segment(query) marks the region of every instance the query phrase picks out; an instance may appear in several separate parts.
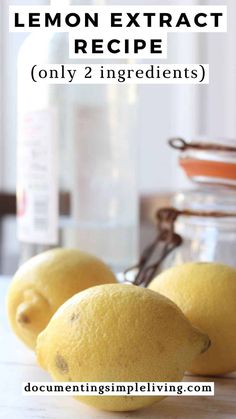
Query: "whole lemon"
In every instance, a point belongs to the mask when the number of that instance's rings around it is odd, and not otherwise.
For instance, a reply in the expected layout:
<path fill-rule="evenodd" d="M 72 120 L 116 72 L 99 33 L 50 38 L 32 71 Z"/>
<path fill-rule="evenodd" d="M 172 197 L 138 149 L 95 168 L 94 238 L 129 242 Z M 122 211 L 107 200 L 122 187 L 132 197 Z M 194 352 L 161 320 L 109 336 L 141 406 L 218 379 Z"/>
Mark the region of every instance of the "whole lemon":
<path fill-rule="evenodd" d="M 18 337 L 27 345 L 34 350 L 37 336 L 45 327 L 51 317 L 61 304 L 78 292 L 92 286 L 100 284 L 116 282 L 115 276 L 105 264 L 92 255 L 82 252 L 76 249 L 58 249 L 60 248 L 47 251 L 32 258 L 20 267 L 16 273 L 10 285 L 7 297 L 7 303 L 8 315 L 11 326 Z"/>
<path fill-rule="evenodd" d="M 89 382 L 162 381 L 178 381 L 182 379 L 184 372 L 196 355 L 207 348 L 209 344 L 209 338 L 193 327 L 176 305 L 164 297 L 152 291 L 131 285 L 116 284 L 93 287 L 74 296 L 61 306 L 52 318 L 44 331 L 38 336 L 36 352 L 39 364 L 49 372 L 55 381 Z M 97 408 L 112 411 L 124 411 L 133 410 L 143 407 L 163 398 L 148 396 L 80 396 L 78 399 Z"/>
<path fill-rule="evenodd" d="M 187 263 L 167 270 L 156 277 L 148 287 L 162 294 L 174 301 L 181 309 L 192 324 L 204 331 L 209 335 L 211 342 L 211 347 L 206 353 L 199 355 L 193 363 L 190 370 L 195 374 L 204 375 L 218 375 L 230 372 L 236 370 L 236 269 L 222 264 L 214 263 Z"/>

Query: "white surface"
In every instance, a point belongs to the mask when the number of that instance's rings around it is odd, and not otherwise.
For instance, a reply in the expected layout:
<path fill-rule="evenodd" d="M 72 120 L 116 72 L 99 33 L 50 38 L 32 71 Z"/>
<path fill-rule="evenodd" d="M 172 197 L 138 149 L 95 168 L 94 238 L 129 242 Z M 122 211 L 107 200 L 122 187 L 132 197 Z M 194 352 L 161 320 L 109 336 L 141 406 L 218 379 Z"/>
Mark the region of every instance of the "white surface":
<path fill-rule="evenodd" d="M 233 387 L 236 392 L 236 381 L 234 378 L 216 379 L 216 397 L 171 397 L 166 399 L 162 402 L 145 409 L 135 412 L 115 413 L 99 411 L 88 407 L 74 400 L 70 397 L 56 397 L 42 396 L 34 397 L 21 395 L 21 385 L 23 381 L 50 381 L 49 376 L 36 365 L 34 353 L 27 349 L 13 334 L 8 326 L 5 311 L 5 297 L 9 279 L 0 277 L 0 419 L 102 419 L 143 418 L 152 419 L 156 418 L 183 419 L 202 419 L 206 418 L 223 419 L 232 419 L 236 417 L 236 401 L 233 395 Z M 202 381 L 202 378 L 192 377 L 187 376 L 187 381 Z M 205 377 L 203 381 L 208 381 Z M 212 377 L 208 379 L 212 382 Z"/>

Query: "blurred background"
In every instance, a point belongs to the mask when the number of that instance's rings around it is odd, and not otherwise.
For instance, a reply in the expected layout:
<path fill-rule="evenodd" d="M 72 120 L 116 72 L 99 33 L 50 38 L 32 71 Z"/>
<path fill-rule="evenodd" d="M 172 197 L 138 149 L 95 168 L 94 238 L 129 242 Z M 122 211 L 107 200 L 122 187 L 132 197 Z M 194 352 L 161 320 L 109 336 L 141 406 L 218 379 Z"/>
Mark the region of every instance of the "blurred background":
<path fill-rule="evenodd" d="M 141 217 L 145 217 L 150 205 L 166 202 L 170 194 L 180 189 L 188 188 L 188 183 L 178 166 L 176 153 L 167 146 L 167 139 L 173 136 L 179 136 L 189 139 L 196 138 L 203 135 L 211 138 L 224 137 L 236 138 L 236 50 L 235 46 L 236 32 L 235 22 L 236 12 L 236 0 L 200 0 L 177 0 L 167 1 L 149 0 L 148 4 L 194 5 L 221 4 L 228 5 L 228 34 L 169 34 L 168 63 L 210 63 L 210 86 L 186 86 L 182 85 L 170 86 L 139 86 L 138 97 L 138 115 L 136 127 L 136 140 L 139 157 L 138 172 L 140 201 L 142 205 Z M 17 99 L 17 57 L 19 49 L 27 34 L 8 33 L 8 5 L 48 4 L 48 1 L 40 0 L 1 0 L 0 5 L 0 273 L 11 274 L 17 266 L 19 251 L 19 247 L 16 236 L 15 204 L 16 172 Z M 115 4 L 147 4 L 147 1 L 129 0 L 108 2 Z"/>

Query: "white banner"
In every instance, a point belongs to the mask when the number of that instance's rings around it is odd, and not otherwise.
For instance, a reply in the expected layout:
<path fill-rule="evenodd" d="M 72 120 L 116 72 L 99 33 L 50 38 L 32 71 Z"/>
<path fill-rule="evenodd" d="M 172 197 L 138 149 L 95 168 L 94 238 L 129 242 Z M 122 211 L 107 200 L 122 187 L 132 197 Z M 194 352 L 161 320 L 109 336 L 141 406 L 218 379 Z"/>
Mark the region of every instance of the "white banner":
<path fill-rule="evenodd" d="M 72 382 L 22 382 L 22 394 L 34 396 L 37 395 L 51 395 L 66 396 L 70 395 L 77 396 L 205 396 L 214 396 L 214 382 Z"/>
<path fill-rule="evenodd" d="M 213 6 L 209 5 L 205 6 L 201 5 L 184 6 L 178 5 L 172 6 L 170 5 L 146 6 L 141 5 L 133 6 L 122 5 L 118 6 L 74 6 L 60 7 L 28 5 L 26 6 L 11 6 L 9 7 L 9 30 L 13 32 L 29 32 L 38 31 L 42 28 L 46 30 L 64 32 L 83 30 L 91 31 L 91 29 L 100 33 L 101 30 L 109 31 L 111 36 L 117 28 L 126 33 L 128 37 L 139 34 L 145 37 L 152 35 L 152 33 L 160 29 L 169 32 L 227 32 L 227 6 L 223 5 L 217 6 Z"/>
<path fill-rule="evenodd" d="M 32 81 L 36 83 L 57 84 L 209 84 L 209 65 L 205 64 L 145 64 L 140 64 L 61 64 L 36 64 L 28 68 L 29 78 L 31 76 Z"/>

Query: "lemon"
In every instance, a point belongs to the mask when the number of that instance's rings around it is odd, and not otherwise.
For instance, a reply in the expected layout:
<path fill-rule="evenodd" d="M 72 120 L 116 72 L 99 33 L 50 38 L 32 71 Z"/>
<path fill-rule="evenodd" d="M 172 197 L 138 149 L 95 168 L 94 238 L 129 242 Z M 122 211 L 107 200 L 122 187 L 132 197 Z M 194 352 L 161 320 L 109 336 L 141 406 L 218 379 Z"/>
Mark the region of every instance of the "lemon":
<path fill-rule="evenodd" d="M 50 373 L 54 380 L 59 381 L 101 382 L 150 381 L 178 381 L 182 379 L 184 372 L 196 355 L 207 348 L 209 344 L 209 338 L 193 327 L 174 303 L 162 296 L 152 291 L 131 285 L 117 284 L 110 284 L 93 287 L 74 296 L 61 306 L 51 319 L 48 325 L 38 337 L 36 351 L 39 364 Z M 123 411 L 134 410 L 153 403 L 162 398 L 149 396 L 78 396 L 79 400 L 100 409 L 115 411 Z"/>
<path fill-rule="evenodd" d="M 61 249 L 57 248 L 40 254 L 32 258 L 20 267 L 16 273 L 10 285 L 7 297 L 7 305 L 9 321 L 15 333 L 25 344 L 34 349 L 36 342 L 37 335 L 43 330 L 51 317 L 58 308 L 63 303 L 72 296 L 82 290 L 95 285 L 106 283 L 115 283 L 116 280 L 113 274 L 105 264 L 90 254 L 84 253 L 76 249 Z"/>
<path fill-rule="evenodd" d="M 164 295 L 172 300 L 179 306 L 191 323 L 205 331 L 209 335 L 211 342 L 211 347 L 206 353 L 199 355 L 193 363 L 191 369 L 193 373 L 201 375 L 218 375 L 230 372 L 236 370 L 236 269 L 222 264 L 212 263 L 187 263 L 167 270 L 156 277 L 149 285 L 150 289 L 154 290 Z"/>

